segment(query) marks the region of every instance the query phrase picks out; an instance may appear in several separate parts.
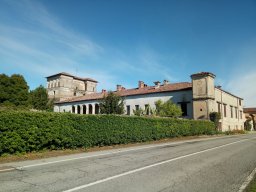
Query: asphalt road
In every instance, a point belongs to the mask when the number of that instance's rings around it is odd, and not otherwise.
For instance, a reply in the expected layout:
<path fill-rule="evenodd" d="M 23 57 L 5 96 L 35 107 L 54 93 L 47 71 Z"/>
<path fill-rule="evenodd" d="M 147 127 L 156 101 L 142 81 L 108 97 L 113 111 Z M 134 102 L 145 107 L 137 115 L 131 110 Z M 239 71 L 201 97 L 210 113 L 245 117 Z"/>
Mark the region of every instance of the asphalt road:
<path fill-rule="evenodd" d="M 194 192 L 198 191 L 209 192 L 237 192 L 247 177 L 256 167 L 256 134 L 243 135 L 206 139 L 200 139 L 152 145 L 146 145 L 129 148 L 87 153 L 51 158 L 40 160 L 20 162 L 5 164 L 0 164 L 0 192 L 6 192 L 10 191 L 14 192 L 29 191 L 35 192 L 40 191 L 44 192 L 49 191 L 53 192 L 58 191 L 66 192 L 70 191 L 103 192 L 169 192 L 173 191 L 182 192 Z"/>

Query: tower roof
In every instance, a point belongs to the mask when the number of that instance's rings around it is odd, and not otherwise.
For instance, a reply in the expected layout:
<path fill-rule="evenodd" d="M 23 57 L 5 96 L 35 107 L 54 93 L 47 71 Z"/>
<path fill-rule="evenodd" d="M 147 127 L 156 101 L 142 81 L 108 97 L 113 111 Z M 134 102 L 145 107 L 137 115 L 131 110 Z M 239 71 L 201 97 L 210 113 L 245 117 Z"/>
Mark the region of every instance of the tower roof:
<path fill-rule="evenodd" d="M 73 77 L 75 79 L 85 81 L 91 81 L 97 83 L 99 82 L 95 80 L 90 78 L 84 78 L 75 76 L 65 72 L 61 72 L 50 76 L 45 77 L 48 78 L 46 79 L 51 78 L 57 76 L 63 75 L 66 76 Z"/>
<path fill-rule="evenodd" d="M 196 77 L 210 76 L 213 78 L 214 78 L 217 76 L 210 72 L 200 72 L 198 73 L 193 74 L 192 73 L 191 78 Z"/>

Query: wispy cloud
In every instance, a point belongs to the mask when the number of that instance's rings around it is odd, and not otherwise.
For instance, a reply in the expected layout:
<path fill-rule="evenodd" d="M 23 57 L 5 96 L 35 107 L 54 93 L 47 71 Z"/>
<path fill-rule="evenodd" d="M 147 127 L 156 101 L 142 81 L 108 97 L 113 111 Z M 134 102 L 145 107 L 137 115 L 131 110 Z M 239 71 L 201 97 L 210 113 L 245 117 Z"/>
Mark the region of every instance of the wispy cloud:
<path fill-rule="evenodd" d="M 5 65 L 5 68 L 16 69 L 22 73 L 33 74 L 36 80 L 38 76 L 43 77 L 55 73 L 63 71 L 72 72 L 76 71 L 77 67 L 83 64 L 83 68 L 79 69 L 81 76 L 87 75 L 87 65 L 89 61 L 99 58 L 104 52 L 104 48 L 100 45 L 91 39 L 85 34 L 81 34 L 63 26 L 62 22 L 49 12 L 47 10 L 42 4 L 36 1 L 22 0 L 20 1 L 2 1 L 10 7 L 10 12 L 6 13 L 6 18 L 11 18 L 9 22 L 5 22 L 0 19 L 0 47 L 1 65 Z M 107 73 L 98 73 L 96 68 L 94 72 L 99 80 L 110 81 L 113 77 Z"/>

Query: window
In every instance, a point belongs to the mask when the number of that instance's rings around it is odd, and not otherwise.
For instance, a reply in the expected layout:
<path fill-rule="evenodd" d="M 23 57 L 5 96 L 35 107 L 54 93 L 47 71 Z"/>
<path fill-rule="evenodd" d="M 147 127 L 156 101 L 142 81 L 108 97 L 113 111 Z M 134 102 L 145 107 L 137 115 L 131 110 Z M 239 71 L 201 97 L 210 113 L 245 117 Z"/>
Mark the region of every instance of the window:
<path fill-rule="evenodd" d="M 126 114 L 129 115 L 130 115 L 130 105 L 127 105 L 126 108 Z"/>
<path fill-rule="evenodd" d="M 72 113 L 75 113 L 75 106 L 72 106 Z"/>
<path fill-rule="evenodd" d="M 149 115 L 149 105 L 147 103 L 145 106 L 146 115 Z"/>
<path fill-rule="evenodd" d="M 236 106 L 235 108 L 235 117 L 237 120 L 238 116 L 238 110 Z"/>
<path fill-rule="evenodd" d="M 226 110 L 226 104 L 223 104 L 224 108 L 224 117 L 227 117 Z"/>
<path fill-rule="evenodd" d="M 135 105 L 135 109 L 136 111 L 139 110 L 139 105 Z"/>
<path fill-rule="evenodd" d="M 230 106 L 231 118 L 233 118 L 233 106 Z"/>
<path fill-rule="evenodd" d="M 240 119 L 242 119 L 242 111 L 240 111 Z"/>
<path fill-rule="evenodd" d="M 221 113 L 221 103 L 217 102 L 218 106 L 218 113 L 222 114 Z"/>
<path fill-rule="evenodd" d="M 187 112 L 187 102 L 181 102 L 180 104 L 182 112 L 182 116 L 187 116 L 188 115 Z"/>
<path fill-rule="evenodd" d="M 239 104 L 241 107 L 241 99 L 239 99 Z"/>

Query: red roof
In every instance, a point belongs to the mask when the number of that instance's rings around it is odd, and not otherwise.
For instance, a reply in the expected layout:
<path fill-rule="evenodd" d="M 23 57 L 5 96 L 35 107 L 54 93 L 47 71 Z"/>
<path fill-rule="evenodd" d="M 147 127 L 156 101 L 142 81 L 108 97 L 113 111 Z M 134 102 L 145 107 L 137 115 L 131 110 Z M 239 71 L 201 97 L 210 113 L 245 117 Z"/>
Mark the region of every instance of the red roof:
<path fill-rule="evenodd" d="M 90 78 L 83 78 L 75 76 L 65 72 L 60 72 L 62 73 L 59 73 L 46 77 L 47 79 L 53 77 L 62 75 L 72 77 L 75 79 L 81 80 L 84 81 L 90 81 L 98 83 L 99 82 L 95 80 Z"/>
<path fill-rule="evenodd" d="M 246 113 L 255 113 L 256 115 L 256 108 L 243 108 L 243 111 Z"/>
<path fill-rule="evenodd" d="M 141 95 L 154 93 L 169 92 L 177 91 L 186 90 L 192 89 L 192 83 L 186 82 L 182 82 L 180 83 L 174 83 L 170 84 L 162 85 L 158 88 L 155 88 L 155 86 L 150 86 L 142 88 L 126 89 L 121 90 L 117 92 L 116 91 L 114 92 L 123 97 L 128 96 L 137 95 Z M 82 101 L 91 100 L 95 100 L 102 99 L 106 93 L 93 93 L 95 94 L 90 94 L 83 96 L 66 98 L 56 103 L 64 103 Z"/>

